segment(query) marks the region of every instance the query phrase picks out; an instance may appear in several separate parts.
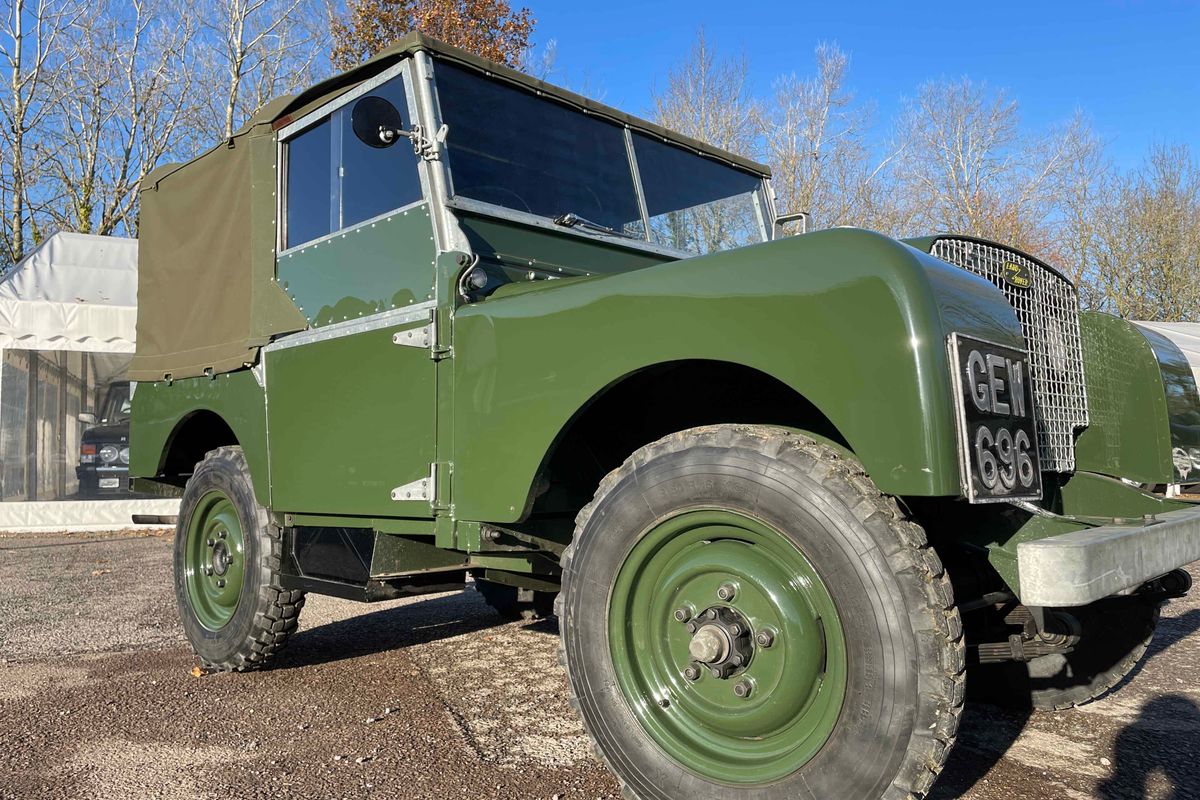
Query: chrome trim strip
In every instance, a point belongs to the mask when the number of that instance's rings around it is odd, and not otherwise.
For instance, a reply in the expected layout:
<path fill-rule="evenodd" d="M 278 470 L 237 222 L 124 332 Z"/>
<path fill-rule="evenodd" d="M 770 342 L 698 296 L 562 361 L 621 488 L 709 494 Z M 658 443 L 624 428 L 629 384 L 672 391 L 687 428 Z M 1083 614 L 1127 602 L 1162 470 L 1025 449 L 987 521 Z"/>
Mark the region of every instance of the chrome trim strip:
<path fill-rule="evenodd" d="M 383 312 L 367 318 L 330 324 L 322 327 L 284 336 L 265 346 L 262 351 L 269 353 L 294 347 L 400 325 L 411 322 L 429 320 L 436 306 L 436 301 L 426 301 L 421 303 Z"/>

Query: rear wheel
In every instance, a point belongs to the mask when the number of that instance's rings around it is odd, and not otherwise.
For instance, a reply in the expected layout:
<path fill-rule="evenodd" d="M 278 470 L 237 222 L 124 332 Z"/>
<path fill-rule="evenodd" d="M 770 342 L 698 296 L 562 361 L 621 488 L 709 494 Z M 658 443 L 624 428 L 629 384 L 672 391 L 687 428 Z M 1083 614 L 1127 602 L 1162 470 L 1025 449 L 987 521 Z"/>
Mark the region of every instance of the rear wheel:
<path fill-rule="evenodd" d="M 764 427 L 720 426 L 683 431 L 641 449 L 606 479 L 578 519 L 575 539 L 563 558 L 563 590 L 558 601 L 563 656 L 575 702 L 600 753 L 631 795 L 640 798 L 905 798 L 929 790 L 955 737 L 963 696 L 961 625 L 944 571 L 919 527 L 904 518 L 893 501 L 881 495 L 856 464 L 806 437 Z"/>
<path fill-rule="evenodd" d="M 187 637 L 205 668 L 220 670 L 248 670 L 266 665 L 296 629 L 305 598 L 302 591 L 281 588 L 279 579 L 282 543 L 279 530 L 269 522 L 266 509 L 257 502 L 243 453 L 239 447 L 223 447 L 209 452 L 189 479 L 181 503 L 175 539 L 174 563 L 175 591 L 181 622 Z"/>
<path fill-rule="evenodd" d="M 1026 662 L 1016 661 L 977 665 L 970 667 L 972 699 L 1023 710 L 1061 710 L 1084 704 L 1105 695 L 1134 670 L 1146 653 L 1156 628 L 1162 603 L 1161 598 L 1134 596 L 1102 600 L 1085 607 L 1069 610 L 1079 625 L 1079 642 L 1071 652 L 1043 655 Z"/>

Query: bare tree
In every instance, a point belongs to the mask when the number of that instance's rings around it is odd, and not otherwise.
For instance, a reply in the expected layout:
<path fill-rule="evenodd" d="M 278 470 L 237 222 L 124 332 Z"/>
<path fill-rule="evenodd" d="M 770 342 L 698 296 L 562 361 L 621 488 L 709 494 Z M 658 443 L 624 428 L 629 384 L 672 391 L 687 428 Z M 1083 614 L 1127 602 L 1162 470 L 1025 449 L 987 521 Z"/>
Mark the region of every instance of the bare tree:
<path fill-rule="evenodd" d="M 1188 146 L 1154 146 L 1142 166 L 1128 174 L 1109 178 L 1102 200 L 1094 206 L 1089 251 L 1093 261 L 1091 277 L 1102 296 L 1099 305 L 1127 318 L 1161 321 L 1194 321 L 1200 317 L 1200 164 Z"/>
<path fill-rule="evenodd" d="M 815 49 L 816 75 L 806 79 L 793 74 L 776 80 L 773 100 L 765 110 L 763 123 L 766 154 L 773 171 L 774 185 L 782 209 L 810 211 L 819 226 L 850 224 L 888 231 L 897 225 L 888 212 L 890 206 L 883 186 L 894 154 L 877 155 L 866 140 L 872 123 L 872 107 L 856 103 L 854 95 L 846 87 L 849 57 L 835 45 L 821 44 Z"/>
<path fill-rule="evenodd" d="M 687 58 L 669 72 L 666 86 L 662 91 L 655 90 L 652 101 L 655 120 L 663 126 L 726 150 L 744 155 L 753 155 L 759 152 L 760 105 L 749 90 L 749 62 L 744 56 L 736 58 L 719 58 L 701 29 Z"/>
<path fill-rule="evenodd" d="M 209 143 L 219 138 L 229 138 L 251 114 L 269 100 L 312 83 L 324 68 L 323 57 L 329 46 L 318 21 L 324 20 L 324 8 L 315 0 L 207 0 L 199 15 L 207 21 L 199 39 L 194 61 L 198 79 L 222 88 L 209 98 L 208 108 L 199 121 L 199 132 Z"/>
<path fill-rule="evenodd" d="M 1025 137 L 1019 131 L 1018 104 L 1002 91 L 990 91 L 987 86 L 964 79 L 953 82 L 933 82 L 923 85 L 905 105 L 897 124 L 897 179 L 898 201 L 907 206 L 906 215 L 914 232 L 950 231 L 981 236 L 1037 253 L 1045 252 L 1052 242 L 1048 224 L 1053 214 L 1060 175 L 1070 156 L 1063 139 L 1052 135 Z"/>
<path fill-rule="evenodd" d="M 138 185 L 142 177 L 169 154 L 182 158 L 177 133 L 182 124 L 189 120 L 195 107 L 189 73 L 182 62 L 197 29 L 188 16 L 165 0 L 135 0 L 120 14 L 104 1 L 81 17 L 70 33 L 76 66 L 62 77 L 63 89 L 49 121 L 61 130 L 70 131 L 50 163 L 50 171 L 61 187 L 62 202 L 49 210 L 60 228 L 103 234 L 133 231 Z"/>
<path fill-rule="evenodd" d="M 45 135 L 43 124 L 58 99 L 57 75 L 67 66 L 68 57 L 63 48 L 64 34 L 80 12 L 71 0 L 15 0 L 0 21 L 0 72 L 9 78 L 0 97 L 0 140 L 3 144 L 3 159 L 0 168 L 0 197 L 4 204 L 4 212 L 0 217 L 0 259 L 14 264 L 39 237 L 39 210 L 45 198 L 37 196 L 37 183 L 55 144 L 54 137 Z"/>

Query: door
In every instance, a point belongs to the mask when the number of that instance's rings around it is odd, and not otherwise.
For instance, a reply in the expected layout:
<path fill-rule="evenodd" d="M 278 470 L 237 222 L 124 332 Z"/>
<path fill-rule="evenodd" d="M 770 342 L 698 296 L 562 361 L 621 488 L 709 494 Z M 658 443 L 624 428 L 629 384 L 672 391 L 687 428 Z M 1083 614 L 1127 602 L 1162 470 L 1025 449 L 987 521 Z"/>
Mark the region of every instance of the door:
<path fill-rule="evenodd" d="M 363 123 L 364 113 L 378 115 L 384 105 L 389 126 L 412 127 L 403 63 L 280 131 L 280 252 L 277 261 L 277 280 L 309 321 L 311 330 L 285 337 L 263 348 L 273 507 L 282 512 L 375 516 L 431 517 L 431 470 L 435 455 L 436 366 L 426 336 L 434 311 L 435 250 L 429 206 L 419 175 L 420 162 L 406 138 L 381 141 L 376 118 Z"/>

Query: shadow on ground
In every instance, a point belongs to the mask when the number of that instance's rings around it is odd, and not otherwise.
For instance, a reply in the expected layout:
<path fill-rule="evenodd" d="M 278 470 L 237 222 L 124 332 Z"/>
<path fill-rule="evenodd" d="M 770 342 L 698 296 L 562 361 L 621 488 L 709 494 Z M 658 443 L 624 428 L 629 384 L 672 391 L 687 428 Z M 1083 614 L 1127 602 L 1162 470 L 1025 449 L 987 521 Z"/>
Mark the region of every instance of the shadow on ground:
<path fill-rule="evenodd" d="M 504 625 L 509 622 L 494 612 L 470 589 L 464 592 L 438 597 L 358 615 L 298 632 L 275 664 L 274 669 L 292 669 L 369 655 L 406 647 L 421 645 Z M 529 630 L 557 636 L 557 623 L 552 620 L 544 620 L 524 626 Z"/>

